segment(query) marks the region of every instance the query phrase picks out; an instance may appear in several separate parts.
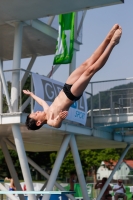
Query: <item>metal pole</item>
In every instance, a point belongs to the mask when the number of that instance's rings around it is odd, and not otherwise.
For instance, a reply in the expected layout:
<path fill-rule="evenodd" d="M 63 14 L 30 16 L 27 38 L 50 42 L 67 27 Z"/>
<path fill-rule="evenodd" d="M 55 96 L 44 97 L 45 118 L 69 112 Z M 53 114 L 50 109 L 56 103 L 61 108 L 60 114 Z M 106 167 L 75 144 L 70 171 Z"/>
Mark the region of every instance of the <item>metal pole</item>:
<path fill-rule="evenodd" d="M 84 200 L 88 200 L 90 199 L 87 192 L 86 184 L 83 171 L 82 168 L 82 167 L 79 155 L 77 146 L 76 142 L 75 137 L 73 134 L 71 137 L 70 143 L 71 149 L 73 156 L 74 160 L 77 173 L 77 174 L 81 188 L 83 196 L 83 198 Z"/>
<path fill-rule="evenodd" d="M 20 110 L 22 113 L 24 109 L 29 105 L 31 98 L 32 97 L 28 97 L 26 101 L 20 106 Z"/>
<path fill-rule="evenodd" d="M 77 30 L 77 36 L 78 36 L 83 25 L 83 23 L 85 16 L 87 12 L 87 10 L 84 10 L 82 16 L 80 23 Z"/>
<path fill-rule="evenodd" d="M 53 190 L 53 187 L 55 183 L 59 170 L 63 160 L 64 156 L 70 140 L 71 136 L 72 135 L 67 135 L 65 136 L 59 151 L 55 162 L 54 165 L 54 166 L 49 179 L 47 184 L 46 191 L 50 191 Z M 50 195 L 45 195 L 42 200 L 49 200 Z"/>
<path fill-rule="evenodd" d="M 20 132 L 20 128 L 19 125 L 12 125 L 12 129 L 15 142 L 17 151 L 18 153 L 20 163 L 22 172 L 23 174 L 24 179 L 26 183 L 27 190 L 32 191 L 34 191 L 33 185 L 31 177 L 31 175 L 28 164 L 26 155 L 23 143 L 22 137 Z M 36 200 L 36 198 L 34 194 L 29 194 L 31 195 L 28 195 L 30 200 Z"/>
<path fill-rule="evenodd" d="M 2 140 L 0 142 L 2 150 L 6 160 L 6 162 L 8 166 L 9 172 L 10 170 L 11 177 L 12 177 L 15 184 L 15 186 L 18 191 L 22 191 L 22 190 L 18 177 L 15 169 L 10 155 L 5 142 Z M 20 194 L 19 195 L 20 200 L 24 200 L 24 195 Z"/>
<path fill-rule="evenodd" d="M 73 56 L 72 61 L 69 65 L 69 75 L 75 70 L 76 66 L 76 51 L 74 48 L 73 52 Z M 77 37 L 77 22 L 78 18 L 77 20 L 78 15 L 76 12 L 75 16 L 74 29 L 74 39 L 78 38 Z"/>
<path fill-rule="evenodd" d="M 39 167 L 31 158 L 27 157 L 28 163 L 32 166 L 39 172 L 41 173 L 39 174 L 42 174 L 45 178 L 49 179 L 50 175 L 49 177 L 49 173 L 48 175 L 41 167 Z M 5 138 L 4 140 L 5 140 L 12 149 L 16 150 L 16 149 L 13 143 L 9 140 Z M 59 183 L 55 182 L 55 186 L 61 190 L 62 191 L 64 191 L 64 189 Z M 67 198 L 69 198 L 73 200 L 75 200 L 75 199 L 72 195 L 68 194 L 65 195 L 69 197 Z"/>
<path fill-rule="evenodd" d="M 32 114 L 34 109 L 33 106 L 34 101 L 32 97 L 31 99 L 31 112 Z M 33 92 L 33 80 L 31 75 L 31 92 Z"/>
<path fill-rule="evenodd" d="M 52 70 L 50 70 L 50 71 L 47 75 L 46 77 L 51 77 L 51 73 L 53 75 L 57 70 L 60 66 L 60 64 L 58 65 L 54 65 Z"/>
<path fill-rule="evenodd" d="M 56 16 L 51 16 L 50 18 L 49 16 L 48 25 L 51 26 L 53 21 L 55 17 Z"/>
<path fill-rule="evenodd" d="M 98 200 L 100 200 L 104 193 L 106 189 L 113 177 L 113 176 L 118 168 L 119 168 L 119 166 L 127 153 L 131 145 L 132 144 L 128 144 L 122 154 L 119 160 L 114 168 L 114 169 L 107 180 L 100 193 L 97 199 Z"/>
<path fill-rule="evenodd" d="M 110 91 L 110 102 L 111 114 L 113 114 L 113 109 L 112 96 L 112 91 Z"/>
<path fill-rule="evenodd" d="M 19 86 L 20 74 L 20 70 L 14 70 L 16 69 L 20 69 L 21 56 L 22 42 L 22 38 L 23 24 L 20 22 L 19 24 L 18 22 L 15 28 L 14 48 L 13 57 L 13 71 L 14 69 L 12 76 L 12 83 L 11 94 L 11 98 L 13 110 L 13 112 L 18 112 L 18 96 Z M 27 190 L 33 191 L 34 190 L 30 172 L 27 160 L 23 142 L 21 133 L 19 125 L 15 124 L 12 125 L 12 130 L 16 147 L 17 150 L 20 163 L 24 179 L 26 183 Z M 34 194 L 29 194 L 29 200 L 36 200 L 36 198 Z"/>
<path fill-rule="evenodd" d="M 3 86 L 5 93 L 6 98 L 8 106 L 10 112 L 12 112 L 12 106 L 11 106 L 9 94 L 7 88 L 5 77 L 3 71 L 2 61 L 0 59 L 0 74 Z"/>
<path fill-rule="evenodd" d="M 101 96 L 100 95 L 101 93 L 99 91 L 99 115 L 101 115 Z"/>
<path fill-rule="evenodd" d="M 14 70 L 15 69 L 20 69 L 21 56 L 22 42 L 22 35 L 23 29 L 23 25 L 21 22 L 17 24 L 15 28 L 15 33 L 14 44 L 13 61 L 13 65 L 12 69 Z M 12 81 L 11 96 L 11 100 L 14 113 L 15 112 L 19 111 L 18 110 L 18 96 L 20 76 L 20 70 L 15 70 L 17 71 L 13 71 L 12 76 Z"/>
<path fill-rule="evenodd" d="M 91 127 L 93 130 L 93 83 L 91 83 L 91 95 L 92 93 L 91 98 Z"/>
<path fill-rule="evenodd" d="M 28 71 L 30 71 L 32 68 L 37 56 L 35 55 L 33 55 L 27 68 Z M 30 73 L 26 71 L 21 81 L 21 87 L 23 88 L 24 85 L 28 77 L 29 74 Z"/>

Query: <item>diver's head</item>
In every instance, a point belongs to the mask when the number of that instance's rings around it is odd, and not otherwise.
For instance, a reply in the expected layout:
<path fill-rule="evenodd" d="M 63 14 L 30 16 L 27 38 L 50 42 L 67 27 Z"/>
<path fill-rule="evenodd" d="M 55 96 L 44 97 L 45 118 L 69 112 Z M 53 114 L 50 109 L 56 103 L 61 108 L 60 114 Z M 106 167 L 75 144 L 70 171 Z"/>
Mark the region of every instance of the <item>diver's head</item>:
<path fill-rule="evenodd" d="M 36 130 L 40 129 L 43 125 L 44 124 L 45 124 L 47 120 L 46 119 L 45 120 L 46 116 L 45 112 L 40 111 L 36 111 L 38 112 L 32 113 L 27 116 L 26 123 L 25 123 L 28 129 L 31 130 Z"/>

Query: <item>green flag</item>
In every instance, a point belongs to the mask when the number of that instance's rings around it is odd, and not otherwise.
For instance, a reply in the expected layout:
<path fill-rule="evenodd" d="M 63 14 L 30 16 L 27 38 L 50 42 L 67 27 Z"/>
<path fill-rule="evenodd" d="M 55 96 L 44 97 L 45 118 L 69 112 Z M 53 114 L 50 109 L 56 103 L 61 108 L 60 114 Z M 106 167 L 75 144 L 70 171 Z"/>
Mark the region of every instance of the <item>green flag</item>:
<path fill-rule="evenodd" d="M 74 29 L 75 13 L 71 13 L 67 14 L 63 14 L 59 15 L 59 34 L 57 42 L 56 50 L 56 54 L 55 55 L 53 64 L 66 64 L 71 63 L 72 58 L 73 54 L 74 36 Z"/>

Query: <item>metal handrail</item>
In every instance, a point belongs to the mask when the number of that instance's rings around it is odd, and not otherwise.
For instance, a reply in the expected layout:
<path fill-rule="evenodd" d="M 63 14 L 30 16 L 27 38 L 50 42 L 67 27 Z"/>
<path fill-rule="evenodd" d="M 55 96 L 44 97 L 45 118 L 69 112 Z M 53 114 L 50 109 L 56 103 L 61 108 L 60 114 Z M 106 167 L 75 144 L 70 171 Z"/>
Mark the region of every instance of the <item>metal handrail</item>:
<path fill-rule="evenodd" d="M 109 80 L 99 81 L 89 82 L 92 83 L 96 83 L 109 82 L 120 81 L 125 80 L 129 80 L 133 79 L 133 77 L 129 77 L 129 78 L 116 79 Z"/>

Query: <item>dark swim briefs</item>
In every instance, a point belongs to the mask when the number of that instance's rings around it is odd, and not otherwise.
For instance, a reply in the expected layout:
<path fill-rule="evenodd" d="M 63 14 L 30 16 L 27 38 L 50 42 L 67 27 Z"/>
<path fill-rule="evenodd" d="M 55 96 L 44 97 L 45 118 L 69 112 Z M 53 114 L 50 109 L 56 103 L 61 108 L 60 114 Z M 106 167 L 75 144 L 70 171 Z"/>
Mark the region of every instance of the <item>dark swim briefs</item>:
<path fill-rule="evenodd" d="M 68 98 L 69 99 L 72 101 L 76 101 L 80 99 L 82 95 L 78 96 L 80 97 L 75 97 L 71 92 L 71 87 L 73 86 L 65 83 L 63 87 L 63 90 L 66 95 Z"/>

